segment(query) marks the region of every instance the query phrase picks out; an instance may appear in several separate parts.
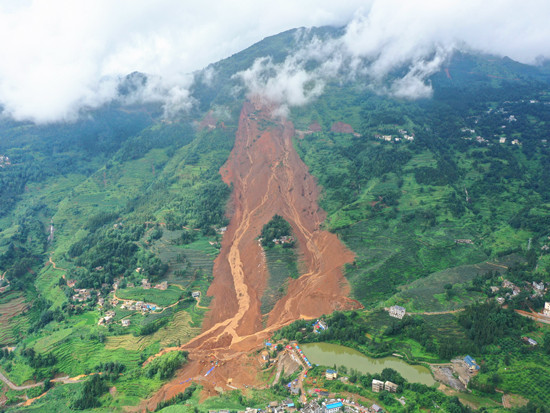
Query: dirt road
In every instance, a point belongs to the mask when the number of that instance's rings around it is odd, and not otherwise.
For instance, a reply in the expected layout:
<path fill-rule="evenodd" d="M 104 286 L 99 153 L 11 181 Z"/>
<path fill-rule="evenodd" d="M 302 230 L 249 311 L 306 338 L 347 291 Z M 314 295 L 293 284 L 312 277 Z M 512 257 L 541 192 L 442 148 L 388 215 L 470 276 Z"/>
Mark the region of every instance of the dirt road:
<path fill-rule="evenodd" d="M 256 373 L 244 373 L 243 368 L 248 353 L 259 348 L 272 332 L 298 319 L 313 318 L 335 311 L 362 307 L 359 303 L 348 298 L 349 287 L 341 271 L 343 265 L 352 261 L 354 256 L 339 240 L 336 235 L 319 229 L 326 215 L 318 206 L 318 189 L 306 166 L 299 157 L 292 144 L 294 129 L 290 121 L 273 117 L 273 108 L 258 99 L 243 105 L 235 145 L 227 162 L 220 170 L 224 182 L 233 185 L 232 203 L 233 215 L 222 240 L 220 253 L 214 264 L 214 280 L 207 293 L 214 297 L 202 333 L 182 347 L 191 352 L 191 361 L 173 382 L 163 387 L 146 407 L 153 408 L 159 400 L 175 395 L 189 384 L 181 385 L 176 383 L 195 375 L 200 371 L 199 363 L 208 363 L 214 358 L 230 366 L 226 373 L 219 367 L 213 371 L 212 382 L 223 383 L 229 377 L 243 377 L 238 383 L 253 384 Z M 269 275 L 262 249 L 257 240 L 262 228 L 275 214 L 282 215 L 291 225 L 307 271 L 297 279 L 290 281 L 286 296 L 278 302 L 267 316 L 267 325 L 263 326 L 260 302 Z M 248 383 L 246 377 L 253 378 Z"/>

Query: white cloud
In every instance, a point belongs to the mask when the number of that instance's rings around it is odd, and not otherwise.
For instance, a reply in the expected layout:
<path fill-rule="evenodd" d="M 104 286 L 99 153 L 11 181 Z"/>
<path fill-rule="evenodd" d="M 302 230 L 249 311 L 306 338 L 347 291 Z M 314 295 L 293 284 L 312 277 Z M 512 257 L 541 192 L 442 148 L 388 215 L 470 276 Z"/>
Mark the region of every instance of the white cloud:
<path fill-rule="evenodd" d="M 429 67 L 422 68 L 422 62 L 431 61 L 435 50 L 448 51 L 454 45 L 467 44 L 476 49 L 509 56 L 523 62 L 534 62 L 538 56 L 550 56 L 550 3 L 546 0 L 443 0 L 436 2 L 425 0 L 314 0 L 269 2 L 260 0 L 232 2 L 220 0 L 204 0 L 197 2 L 170 0 L 120 0 L 115 2 L 106 0 L 30 0 L 22 2 L 0 0 L 0 102 L 13 117 L 44 122 L 74 118 L 82 108 L 99 106 L 115 97 L 118 78 L 136 70 L 162 78 L 162 87 L 156 88 L 168 108 L 184 108 L 193 103 L 187 91 L 187 74 L 239 51 L 265 37 L 294 27 L 350 24 L 343 41 L 336 45 L 312 45 L 307 51 L 311 58 L 330 55 L 330 62 L 323 61 L 325 73 L 346 67 L 359 69 L 367 67 L 369 76 L 382 78 L 397 64 L 411 64 L 411 74 L 396 84 L 409 93 L 423 90 L 417 80 L 423 80 Z M 274 88 L 282 88 L 275 97 L 296 105 L 317 95 L 323 79 L 314 79 L 300 67 L 300 58 L 281 65 L 282 75 L 269 80 Z"/>
<path fill-rule="evenodd" d="M 550 28 L 546 21 L 550 13 L 550 2 L 535 0 L 522 2 L 507 0 L 480 2 L 476 0 L 443 0 L 439 2 L 428 0 L 407 1 L 399 0 L 379 0 L 357 10 L 341 38 L 328 42 L 321 42 L 316 38 L 277 67 L 271 67 L 272 77 L 251 68 L 241 76 L 251 93 L 256 94 L 262 91 L 267 94 L 283 90 L 277 80 L 286 79 L 289 65 L 297 74 L 309 58 L 322 65 L 307 77 L 302 75 L 303 82 L 289 81 L 284 85 L 295 95 L 300 95 L 300 89 L 314 81 L 322 87 L 323 82 L 335 76 L 359 76 L 365 83 L 379 92 L 402 98 L 422 98 L 431 96 L 432 88 L 427 79 L 439 70 L 456 49 L 471 49 L 501 55 L 506 55 L 526 63 L 535 63 L 540 56 L 550 57 Z M 401 78 L 391 79 L 392 70 L 408 67 L 407 73 Z M 305 103 L 308 99 L 300 101 L 281 100 L 279 95 L 278 101 L 291 106 Z M 252 73 L 261 74 L 258 78 L 251 78 Z M 311 97 L 322 92 L 318 88 Z M 295 76 L 288 80 L 297 80 Z"/>

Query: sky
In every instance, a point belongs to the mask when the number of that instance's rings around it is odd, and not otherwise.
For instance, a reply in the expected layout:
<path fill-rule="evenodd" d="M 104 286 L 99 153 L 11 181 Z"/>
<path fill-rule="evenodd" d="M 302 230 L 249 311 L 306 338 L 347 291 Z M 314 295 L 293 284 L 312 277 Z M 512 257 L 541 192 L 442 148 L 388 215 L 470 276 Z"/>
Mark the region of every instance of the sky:
<path fill-rule="evenodd" d="M 139 99 L 162 101 L 168 114 L 189 108 L 194 103 L 188 89 L 193 79 L 192 73 L 233 54 L 268 36 L 293 28 L 327 25 L 347 26 L 344 38 L 326 44 L 312 43 L 305 45 L 282 64 L 275 65 L 266 57 L 238 76 L 251 92 L 262 92 L 288 106 L 304 104 L 320 95 L 326 78 L 346 72 L 366 74 L 375 82 L 399 65 L 408 65 L 409 73 L 389 86 L 387 93 L 410 98 L 429 96 L 431 89 L 426 77 L 437 71 L 454 50 L 466 48 L 507 56 L 519 61 L 532 64 L 550 56 L 550 2 L 546 0 L 437 0 L 346 0 L 256 1 L 203 0 L 199 1 L 163 0 L 91 0 L 0 0 L 0 102 L 5 114 L 19 120 L 29 120 L 39 123 L 73 120 L 85 109 L 96 107 L 117 98 L 117 86 L 122 76 L 138 71 L 152 75 L 153 80 Z M 323 63 L 315 73 L 306 73 L 301 64 L 308 58 L 314 58 Z M 275 76 L 266 77 L 266 69 L 274 69 Z"/>

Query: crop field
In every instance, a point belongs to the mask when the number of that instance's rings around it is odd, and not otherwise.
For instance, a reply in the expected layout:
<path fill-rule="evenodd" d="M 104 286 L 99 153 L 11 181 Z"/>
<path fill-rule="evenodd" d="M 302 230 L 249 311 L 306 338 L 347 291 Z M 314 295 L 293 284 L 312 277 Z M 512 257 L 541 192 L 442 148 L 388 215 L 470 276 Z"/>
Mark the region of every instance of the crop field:
<path fill-rule="evenodd" d="M 74 337 L 61 343 L 52 351 L 57 359 L 56 367 L 59 371 L 72 376 L 78 375 L 88 371 L 92 371 L 98 364 L 108 362 L 117 362 L 128 365 L 137 365 L 140 361 L 140 353 L 136 351 L 129 351 L 123 348 L 117 349 L 107 349 L 103 344 L 78 337 Z"/>
<path fill-rule="evenodd" d="M 428 275 L 433 272 L 457 265 L 481 261 L 487 258 L 480 250 L 474 247 L 454 244 L 454 234 L 452 229 L 439 228 L 437 231 L 415 234 L 410 227 L 403 224 L 398 224 L 393 228 L 381 219 L 375 218 L 366 221 L 362 221 L 350 227 L 340 231 L 343 240 L 350 249 L 356 253 L 355 263 L 347 266 L 346 275 L 353 287 L 353 295 L 366 306 L 395 294 L 402 285 Z"/>
<path fill-rule="evenodd" d="M 550 395 L 547 390 L 550 382 L 550 369 L 546 366 L 539 366 L 538 363 L 521 363 L 514 366 L 503 371 L 499 371 L 503 381 L 501 386 L 503 390 L 511 392 L 518 392 L 530 399 L 545 406 L 550 406 Z"/>
<path fill-rule="evenodd" d="M 199 327 L 192 327 L 192 320 L 190 315 L 185 311 L 181 311 L 176 314 L 171 322 L 166 326 L 149 336 L 145 336 L 135 337 L 130 334 L 125 335 L 108 337 L 106 341 L 106 350 L 117 350 L 121 349 L 133 351 L 142 351 L 153 343 L 158 341 L 162 347 L 186 343 L 199 332 Z"/>
<path fill-rule="evenodd" d="M 153 172 L 153 166 L 163 162 L 167 159 L 165 151 L 156 149 L 147 153 L 143 158 L 126 162 L 122 165 L 116 165 L 109 169 L 103 168 L 74 188 L 73 195 L 62 200 L 58 206 L 58 211 L 54 217 L 54 225 L 56 225 L 58 242 L 56 252 L 60 253 L 67 250 L 69 241 L 78 230 L 84 228 L 88 217 L 102 211 L 112 211 L 124 206 L 129 199 L 135 198 L 154 177 Z"/>
<path fill-rule="evenodd" d="M 170 286 L 165 291 L 154 288 L 148 289 L 144 289 L 141 287 L 126 288 L 122 289 L 117 289 L 116 294 L 118 298 L 127 300 L 142 301 L 156 304 L 162 307 L 166 307 L 177 302 L 182 294 L 182 290 L 174 286 Z"/>
<path fill-rule="evenodd" d="M 424 311 L 433 312 L 453 310 L 462 308 L 484 297 L 481 293 L 466 291 L 459 285 L 469 282 L 478 275 L 484 274 L 489 271 L 495 271 L 502 272 L 506 270 L 507 266 L 499 262 L 482 262 L 481 264 L 460 266 L 433 273 L 426 277 L 417 280 L 408 285 L 403 287 L 403 291 L 399 292 L 386 303 L 388 305 L 399 304 L 404 306 L 409 312 L 422 312 Z M 451 284 L 456 295 L 452 300 L 446 300 L 445 293 L 444 285 Z"/>
<path fill-rule="evenodd" d="M 215 242 L 215 237 L 206 237 L 199 235 L 198 239 L 192 243 L 184 246 L 175 245 L 171 242 L 176 239 L 181 235 L 182 231 L 171 231 L 164 229 L 162 238 L 157 241 L 151 246 L 151 250 L 156 253 L 163 262 L 169 265 L 169 271 L 166 276 L 170 282 L 181 284 L 185 286 L 194 280 L 195 275 L 195 271 L 200 270 L 207 276 L 212 276 L 213 262 L 220 251 L 208 242 Z"/>
<path fill-rule="evenodd" d="M 261 310 L 262 314 L 266 314 L 273 308 L 276 303 L 286 292 L 287 283 L 289 278 L 296 278 L 299 276 L 298 263 L 298 258 L 294 248 L 283 248 L 279 245 L 271 248 L 264 248 L 269 274 L 267 285 L 261 300 Z"/>
<path fill-rule="evenodd" d="M 121 406 L 136 405 L 143 399 L 149 396 L 163 384 L 163 382 L 155 378 L 147 378 L 142 376 L 137 380 L 134 378 L 122 376 L 122 377 L 118 379 L 116 383 L 117 393 L 114 398 L 114 399 L 109 405 L 111 408 Z"/>
<path fill-rule="evenodd" d="M 28 327 L 28 318 L 20 314 L 30 307 L 29 303 L 25 302 L 25 298 L 18 292 L 9 292 L 2 298 L 2 302 L 0 305 L 0 344 L 3 345 L 12 344 L 17 341 L 20 334 L 25 333 Z"/>
<path fill-rule="evenodd" d="M 46 267 L 44 267 L 35 281 L 35 285 L 38 291 L 48 300 L 52 302 L 52 308 L 54 309 L 59 307 L 68 300 L 58 284 L 59 280 L 66 272 L 58 269 L 54 269 L 51 264 Z"/>

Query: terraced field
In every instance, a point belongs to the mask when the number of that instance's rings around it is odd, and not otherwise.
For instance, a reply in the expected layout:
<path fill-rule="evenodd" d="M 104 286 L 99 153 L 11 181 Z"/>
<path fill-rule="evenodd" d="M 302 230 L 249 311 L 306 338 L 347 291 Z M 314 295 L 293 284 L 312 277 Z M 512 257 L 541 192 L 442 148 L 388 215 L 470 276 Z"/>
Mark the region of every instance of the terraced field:
<path fill-rule="evenodd" d="M 0 305 L 0 345 L 5 345 L 12 344 L 17 341 L 18 337 L 28 329 L 28 320 L 26 316 L 18 316 L 30 307 L 29 303 L 25 302 L 25 298 L 18 292 L 9 292 L 2 298 L 2 302 Z"/>
<path fill-rule="evenodd" d="M 272 310 L 277 301 L 285 295 L 287 285 L 289 278 L 298 278 L 299 272 L 297 262 L 297 256 L 294 249 L 285 249 L 278 247 L 264 249 L 269 273 L 269 277 L 266 289 L 261 300 L 261 314 L 267 314 Z"/>
<path fill-rule="evenodd" d="M 198 333 L 201 328 L 191 326 L 192 322 L 191 317 L 186 311 L 180 311 L 174 317 L 173 321 L 167 326 L 162 328 L 150 336 L 135 337 L 131 334 L 118 336 L 109 337 L 106 342 L 106 350 L 117 350 L 121 349 L 133 351 L 142 351 L 155 342 L 160 342 L 161 347 L 166 347 L 179 343 L 184 343 L 188 341 Z"/>
<path fill-rule="evenodd" d="M 70 376 L 82 374 L 87 370 L 91 371 L 101 362 L 117 362 L 129 365 L 136 365 L 140 360 L 140 356 L 139 352 L 134 352 L 123 349 L 109 350 L 101 343 L 88 340 L 84 340 L 77 337 L 62 342 L 52 351 L 58 361 L 56 365 L 57 370 Z"/>
<path fill-rule="evenodd" d="M 42 293 L 46 299 L 52 302 L 52 308 L 60 307 L 67 299 L 64 293 L 58 285 L 59 280 L 66 272 L 65 270 L 55 269 L 51 264 L 47 267 L 43 268 L 35 282 L 36 289 Z"/>
<path fill-rule="evenodd" d="M 419 279 L 402 288 L 405 290 L 395 295 L 388 303 L 399 303 L 407 308 L 407 311 L 416 312 L 425 311 L 432 312 L 452 310 L 462 308 L 476 301 L 482 295 L 466 291 L 460 287 L 456 288 L 457 296 L 452 300 L 447 300 L 444 293 L 444 285 L 449 284 L 455 285 L 467 283 L 477 276 L 485 273 L 489 271 L 495 271 L 502 272 L 506 270 L 509 259 L 496 262 L 484 262 L 473 265 L 465 265 L 447 269 L 442 271 L 435 272 L 424 278 Z"/>
<path fill-rule="evenodd" d="M 162 238 L 156 242 L 151 246 L 151 250 L 157 254 L 163 262 L 169 265 L 169 270 L 167 274 L 168 280 L 173 283 L 179 283 L 186 286 L 194 280 L 196 271 L 200 270 L 208 277 L 212 276 L 213 262 L 219 251 L 217 248 L 209 244 L 216 239 L 212 237 L 204 237 L 200 235 L 196 241 L 188 245 L 180 246 L 172 242 L 181 236 L 182 231 L 171 231 L 164 229 Z"/>

